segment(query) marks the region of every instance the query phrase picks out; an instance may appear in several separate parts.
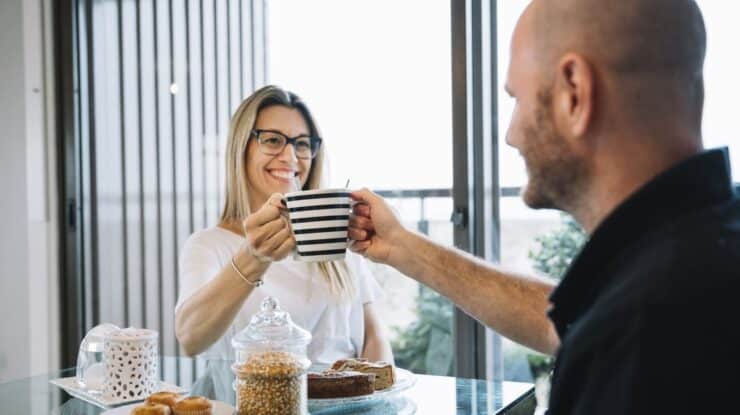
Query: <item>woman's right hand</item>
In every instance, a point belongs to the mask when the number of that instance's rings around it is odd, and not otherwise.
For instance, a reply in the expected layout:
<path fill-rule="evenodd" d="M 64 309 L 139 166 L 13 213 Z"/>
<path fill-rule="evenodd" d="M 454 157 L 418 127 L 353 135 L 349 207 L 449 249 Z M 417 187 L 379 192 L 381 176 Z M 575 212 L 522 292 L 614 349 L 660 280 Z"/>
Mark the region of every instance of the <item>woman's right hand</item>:
<path fill-rule="evenodd" d="M 278 261 L 286 257 L 295 247 L 295 240 L 286 217 L 280 213 L 284 209 L 281 195 L 275 192 L 260 209 L 250 215 L 243 221 L 243 225 L 247 242 L 246 248 L 249 253 L 262 262 Z"/>

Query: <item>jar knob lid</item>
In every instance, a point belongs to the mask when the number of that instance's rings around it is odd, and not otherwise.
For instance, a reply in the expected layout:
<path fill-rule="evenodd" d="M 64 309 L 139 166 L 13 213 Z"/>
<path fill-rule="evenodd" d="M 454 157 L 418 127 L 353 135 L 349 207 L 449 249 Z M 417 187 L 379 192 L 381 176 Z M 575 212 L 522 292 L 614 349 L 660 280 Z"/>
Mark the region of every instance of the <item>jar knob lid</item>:
<path fill-rule="evenodd" d="M 269 296 L 262 300 L 261 307 L 260 307 L 262 312 L 273 312 L 280 309 L 278 300 L 273 297 Z"/>
<path fill-rule="evenodd" d="M 300 345 L 306 346 L 311 341 L 311 334 L 307 331 L 295 324 L 288 313 L 280 308 L 278 300 L 273 297 L 267 297 L 261 302 L 260 311 L 253 315 L 248 326 L 234 336 L 232 340 L 232 346 L 238 349 L 243 349 L 252 345 L 258 345 L 262 347 L 288 347 Z"/>

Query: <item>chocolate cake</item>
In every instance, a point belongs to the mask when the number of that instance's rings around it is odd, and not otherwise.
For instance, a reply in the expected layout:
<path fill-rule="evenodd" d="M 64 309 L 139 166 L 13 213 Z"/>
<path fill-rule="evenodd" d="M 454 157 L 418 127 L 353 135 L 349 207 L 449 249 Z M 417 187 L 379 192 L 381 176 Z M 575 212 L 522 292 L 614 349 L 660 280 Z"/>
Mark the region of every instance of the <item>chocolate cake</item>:
<path fill-rule="evenodd" d="M 371 362 L 363 358 L 351 358 L 349 359 L 340 359 L 333 364 L 331 369 L 338 371 L 354 371 L 376 375 L 375 384 L 375 390 L 381 390 L 391 387 L 395 382 L 395 374 L 393 365 L 385 362 Z"/>
<path fill-rule="evenodd" d="M 308 397 L 312 399 L 335 398 L 359 396 L 371 394 L 374 392 L 375 375 L 351 371 L 343 371 L 341 372 L 329 370 L 321 373 L 313 372 L 308 373 Z"/>

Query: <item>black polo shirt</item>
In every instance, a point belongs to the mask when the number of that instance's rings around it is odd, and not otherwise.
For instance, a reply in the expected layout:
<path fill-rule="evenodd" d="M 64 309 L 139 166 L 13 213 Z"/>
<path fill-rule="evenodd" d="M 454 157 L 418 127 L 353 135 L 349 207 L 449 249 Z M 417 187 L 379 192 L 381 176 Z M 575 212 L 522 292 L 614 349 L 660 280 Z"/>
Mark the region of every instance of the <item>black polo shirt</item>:
<path fill-rule="evenodd" d="M 652 180 L 625 201 L 599 225 L 551 297 L 553 308 L 549 314 L 562 340 L 553 376 L 549 415 L 714 413 L 711 408 L 722 408 L 721 414 L 740 414 L 740 201 L 733 190 L 727 150 L 720 149 L 705 152 L 680 163 Z"/>

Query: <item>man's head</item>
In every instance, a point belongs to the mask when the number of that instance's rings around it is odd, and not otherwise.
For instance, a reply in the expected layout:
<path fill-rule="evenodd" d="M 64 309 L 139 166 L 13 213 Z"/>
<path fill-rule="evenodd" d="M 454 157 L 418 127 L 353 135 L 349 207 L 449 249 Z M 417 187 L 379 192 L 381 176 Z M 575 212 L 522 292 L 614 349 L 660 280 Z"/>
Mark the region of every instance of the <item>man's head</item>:
<path fill-rule="evenodd" d="M 584 201 L 582 196 L 597 175 L 604 175 L 604 159 L 619 157 L 629 161 L 626 152 L 645 153 L 645 157 L 636 154 L 634 162 L 657 160 L 667 154 L 680 158 L 701 148 L 700 128 L 703 99 L 702 71 L 706 39 L 701 13 L 693 0 L 534 0 L 520 19 L 512 40 L 507 90 L 517 101 L 506 141 L 519 150 L 526 162 L 529 178 L 523 197 L 528 205 L 538 208 L 559 208 L 573 213 Z M 623 168 L 625 162 L 614 162 Z M 607 171 L 611 175 L 623 172 Z"/>

